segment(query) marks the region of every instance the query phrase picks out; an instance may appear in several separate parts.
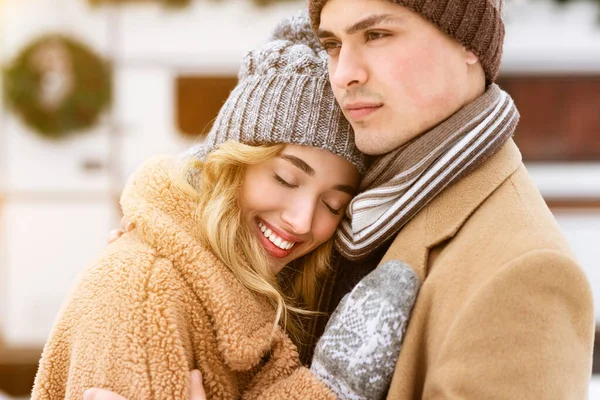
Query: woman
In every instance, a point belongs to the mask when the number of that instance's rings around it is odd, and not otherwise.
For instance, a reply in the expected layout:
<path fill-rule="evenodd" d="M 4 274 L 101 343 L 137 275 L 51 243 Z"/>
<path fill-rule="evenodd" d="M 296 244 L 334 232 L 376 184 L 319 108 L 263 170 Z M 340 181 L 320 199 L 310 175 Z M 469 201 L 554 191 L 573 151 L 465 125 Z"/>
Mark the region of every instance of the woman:
<path fill-rule="evenodd" d="M 225 103 L 205 143 L 183 159 L 160 158 L 152 159 L 132 175 L 120 200 L 125 215 L 137 228 L 109 246 L 83 273 L 62 308 L 43 353 L 33 391 L 32 399 L 80 399 L 87 388 L 102 387 L 116 391 L 130 400 L 158 398 L 181 399 L 187 396 L 189 370 L 200 369 L 209 399 L 335 398 L 328 388 L 300 365 L 297 347 L 302 345 L 301 317 L 316 308 L 317 284 L 326 272 L 331 250 L 331 239 L 358 184 L 365 160 L 354 146 L 351 129 L 337 107 L 325 73 L 326 64 L 315 40 L 286 40 L 295 33 L 279 29 L 274 40 L 245 58 L 238 85 Z"/>

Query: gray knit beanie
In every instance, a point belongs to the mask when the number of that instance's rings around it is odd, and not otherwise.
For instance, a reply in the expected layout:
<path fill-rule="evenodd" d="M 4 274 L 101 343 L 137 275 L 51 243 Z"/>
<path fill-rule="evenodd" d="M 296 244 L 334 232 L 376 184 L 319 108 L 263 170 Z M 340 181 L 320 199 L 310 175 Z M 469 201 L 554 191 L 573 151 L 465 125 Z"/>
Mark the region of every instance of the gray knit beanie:
<path fill-rule="evenodd" d="M 336 102 L 328 79 L 326 54 L 312 31 L 307 13 L 303 12 L 280 23 L 275 30 L 269 42 L 260 48 L 247 53 L 243 60 L 237 85 L 231 93 L 221 109 L 216 120 L 204 142 L 191 150 L 188 154 L 202 159 L 220 144 L 228 140 L 235 140 L 248 145 L 257 145 L 283 143 L 310 146 L 325 149 L 348 160 L 363 174 L 365 167 L 365 157 L 355 146 L 353 130 Z"/>

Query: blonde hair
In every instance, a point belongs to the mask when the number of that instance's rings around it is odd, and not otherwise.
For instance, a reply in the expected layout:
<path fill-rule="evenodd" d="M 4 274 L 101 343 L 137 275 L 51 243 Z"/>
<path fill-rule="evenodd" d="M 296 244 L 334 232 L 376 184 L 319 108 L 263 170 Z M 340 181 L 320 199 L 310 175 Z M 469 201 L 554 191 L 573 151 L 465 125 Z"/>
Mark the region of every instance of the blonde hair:
<path fill-rule="evenodd" d="M 247 167 L 277 156 L 284 148 L 285 144 L 252 146 L 233 141 L 227 141 L 209 153 L 203 161 L 197 159 L 191 160 L 183 165 L 177 181 L 179 186 L 198 200 L 198 221 L 201 240 L 233 273 L 243 286 L 249 290 L 265 297 L 271 302 L 276 311 L 274 330 L 280 324 L 300 348 L 305 331 L 302 327 L 302 317 L 316 314 L 320 283 L 329 270 L 333 243 L 331 239 L 308 254 L 296 260 L 277 275 L 273 272 L 264 250 L 247 224 L 242 223 L 239 202 L 239 196 Z"/>

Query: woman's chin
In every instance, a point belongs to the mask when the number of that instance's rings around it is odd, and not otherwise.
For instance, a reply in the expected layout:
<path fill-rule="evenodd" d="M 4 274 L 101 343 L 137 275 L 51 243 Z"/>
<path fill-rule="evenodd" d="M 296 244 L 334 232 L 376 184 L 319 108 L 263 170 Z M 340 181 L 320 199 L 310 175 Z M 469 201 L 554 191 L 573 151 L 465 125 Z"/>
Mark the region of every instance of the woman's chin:
<path fill-rule="evenodd" d="M 274 274 L 278 274 L 280 272 L 286 267 L 287 263 L 282 260 L 272 259 L 270 263 L 271 270 L 272 270 Z"/>

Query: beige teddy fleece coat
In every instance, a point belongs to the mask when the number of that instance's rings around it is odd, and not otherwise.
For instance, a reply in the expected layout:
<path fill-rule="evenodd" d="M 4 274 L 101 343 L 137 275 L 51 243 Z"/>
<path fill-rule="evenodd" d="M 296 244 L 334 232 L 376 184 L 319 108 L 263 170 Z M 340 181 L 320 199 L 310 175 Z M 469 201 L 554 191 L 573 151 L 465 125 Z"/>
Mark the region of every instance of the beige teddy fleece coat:
<path fill-rule="evenodd" d="M 162 157 L 150 160 L 131 176 L 121 199 L 124 214 L 136 225 L 136 229 L 105 248 L 97 260 L 85 269 L 63 305 L 42 355 L 31 399 L 82 399 L 84 390 L 91 387 L 101 387 L 116 391 L 130 400 L 187 399 L 189 371 L 195 367 L 201 370 L 208 399 L 336 399 L 325 386 L 300 365 L 296 348 L 287 336 L 279 330 L 272 339 L 274 309 L 267 301 L 244 288 L 225 265 L 199 243 L 195 214 L 197 209 L 195 201 L 172 183 L 174 160 Z"/>

